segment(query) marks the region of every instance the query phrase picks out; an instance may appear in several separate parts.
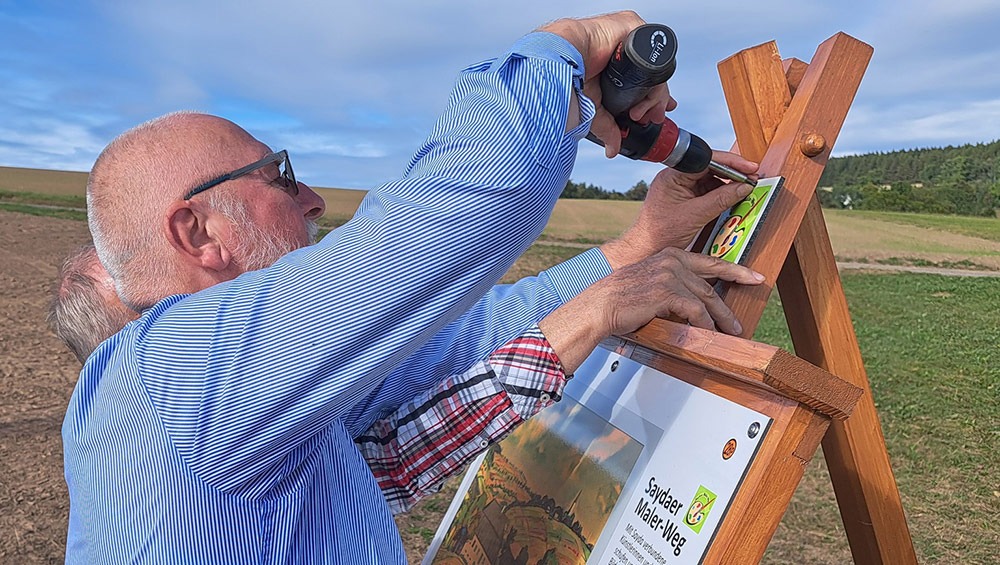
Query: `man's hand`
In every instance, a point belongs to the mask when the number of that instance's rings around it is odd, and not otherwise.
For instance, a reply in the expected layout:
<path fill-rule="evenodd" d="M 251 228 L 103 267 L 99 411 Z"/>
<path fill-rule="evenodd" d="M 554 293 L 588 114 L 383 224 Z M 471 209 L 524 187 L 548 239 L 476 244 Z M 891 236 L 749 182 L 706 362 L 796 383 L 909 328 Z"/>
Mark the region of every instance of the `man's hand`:
<path fill-rule="evenodd" d="M 574 45 L 583 57 L 585 70 L 584 93 L 595 103 L 596 111 L 590 131 L 604 142 L 607 157 L 614 157 L 619 152 L 621 144 L 620 131 L 612 116 L 601 104 L 602 98 L 598 76 L 605 68 L 618 44 L 634 29 L 647 23 L 633 11 L 623 11 L 584 19 L 561 19 L 541 27 L 538 31 L 546 31 L 559 35 Z M 664 113 L 676 107 L 676 102 L 671 97 L 665 83 L 655 87 L 630 110 L 630 117 L 637 121 L 663 123 Z M 578 105 L 571 104 L 567 132 L 579 123 Z"/>
<path fill-rule="evenodd" d="M 738 183 L 725 183 L 706 171 L 696 174 L 682 173 L 667 167 L 653 179 L 637 220 L 619 239 L 600 246 L 613 270 L 642 260 L 668 247 L 685 248 L 697 234 L 702 227 L 747 196 L 753 190 L 749 185 Z M 713 157 L 715 161 L 729 166 L 754 178 L 758 167 L 756 163 L 751 162 L 733 153 L 716 151 Z"/>
<path fill-rule="evenodd" d="M 568 373 L 572 372 L 604 337 L 634 331 L 654 318 L 675 315 L 698 327 L 738 335 L 743 329 L 729 308 L 705 279 L 719 279 L 743 284 L 756 285 L 764 281 L 763 276 L 745 267 L 704 255 L 669 248 L 640 262 L 620 269 L 592 285 L 542 320 L 538 326 L 552 345 Z"/>

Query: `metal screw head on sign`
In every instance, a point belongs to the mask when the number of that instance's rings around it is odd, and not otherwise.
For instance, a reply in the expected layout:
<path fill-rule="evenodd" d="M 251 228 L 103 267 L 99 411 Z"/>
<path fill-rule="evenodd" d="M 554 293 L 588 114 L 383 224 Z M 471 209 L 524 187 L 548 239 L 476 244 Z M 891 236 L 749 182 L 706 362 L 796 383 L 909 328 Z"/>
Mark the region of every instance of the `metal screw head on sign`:
<path fill-rule="evenodd" d="M 758 434 L 760 429 L 760 424 L 757 422 L 753 422 L 750 426 L 748 430 L 748 437 L 751 439 L 755 438 Z"/>
<path fill-rule="evenodd" d="M 610 371 L 614 372 L 618 367 L 619 366 L 619 362 L 617 360 L 613 362 L 610 368 Z"/>

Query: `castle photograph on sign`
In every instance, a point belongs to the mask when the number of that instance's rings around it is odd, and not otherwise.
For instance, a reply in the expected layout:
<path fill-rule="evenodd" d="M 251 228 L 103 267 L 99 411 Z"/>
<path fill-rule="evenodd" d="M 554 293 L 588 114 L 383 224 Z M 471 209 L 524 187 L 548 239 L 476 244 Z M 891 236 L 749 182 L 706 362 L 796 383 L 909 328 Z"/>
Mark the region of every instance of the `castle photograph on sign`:
<path fill-rule="evenodd" d="M 567 398 L 523 424 L 501 443 L 488 451 L 433 562 L 437 564 L 537 564 L 585 564 L 617 501 L 642 449 L 642 445 L 578 402 Z"/>

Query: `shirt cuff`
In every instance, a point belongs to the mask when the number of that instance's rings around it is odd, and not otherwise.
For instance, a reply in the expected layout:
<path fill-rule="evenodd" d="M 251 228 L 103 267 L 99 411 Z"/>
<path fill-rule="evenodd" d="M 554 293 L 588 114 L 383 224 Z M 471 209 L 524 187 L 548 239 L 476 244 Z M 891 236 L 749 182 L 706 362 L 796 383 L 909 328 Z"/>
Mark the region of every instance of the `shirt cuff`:
<path fill-rule="evenodd" d="M 498 62 L 500 67 L 511 55 L 517 55 L 525 57 L 534 57 L 567 62 L 573 69 L 573 78 L 580 81 L 585 77 L 584 59 L 576 47 L 566 39 L 554 33 L 537 31 L 529 34 L 518 40 Z"/>
<path fill-rule="evenodd" d="M 488 362 L 510 398 L 514 409 L 521 419 L 528 419 L 542 409 L 561 399 L 562 392 L 568 378 L 555 352 L 542 332 L 534 325 L 519 336 L 498 349 L 489 357 Z"/>
<path fill-rule="evenodd" d="M 612 270 L 607 260 L 601 251 L 597 248 L 593 248 L 571 259 L 546 270 L 542 275 L 547 278 L 562 302 L 566 302 L 597 281 L 610 274 Z"/>

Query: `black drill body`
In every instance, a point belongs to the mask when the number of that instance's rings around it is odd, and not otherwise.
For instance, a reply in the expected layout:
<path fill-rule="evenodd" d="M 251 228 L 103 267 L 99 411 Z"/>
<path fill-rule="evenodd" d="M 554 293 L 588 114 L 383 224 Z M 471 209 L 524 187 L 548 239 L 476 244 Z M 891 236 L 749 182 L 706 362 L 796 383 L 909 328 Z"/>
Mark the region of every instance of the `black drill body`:
<path fill-rule="evenodd" d="M 633 30 L 623 42 L 619 44 L 600 78 L 602 93 L 602 105 L 614 116 L 622 135 L 621 154 L 631 159 L 659 162 L 682 172 L 699 173 L 710 168 L 716 173 L 741 182 L 748 182 L 745 176 L 722 165 L 712 162 L 712 150 L 704 140 L 678 127 L 672 120 L 665 118 L 662 124 L 636 122 L 629 117 L 628 110 L 645 97 L 652 88 L 667 81 L 673 74 L 676 68 L 677 39 L 670 27 L 659 24 L 646 24 Z M 589 135 L 590 140 L 601 143 L 595 136 Z"/>

